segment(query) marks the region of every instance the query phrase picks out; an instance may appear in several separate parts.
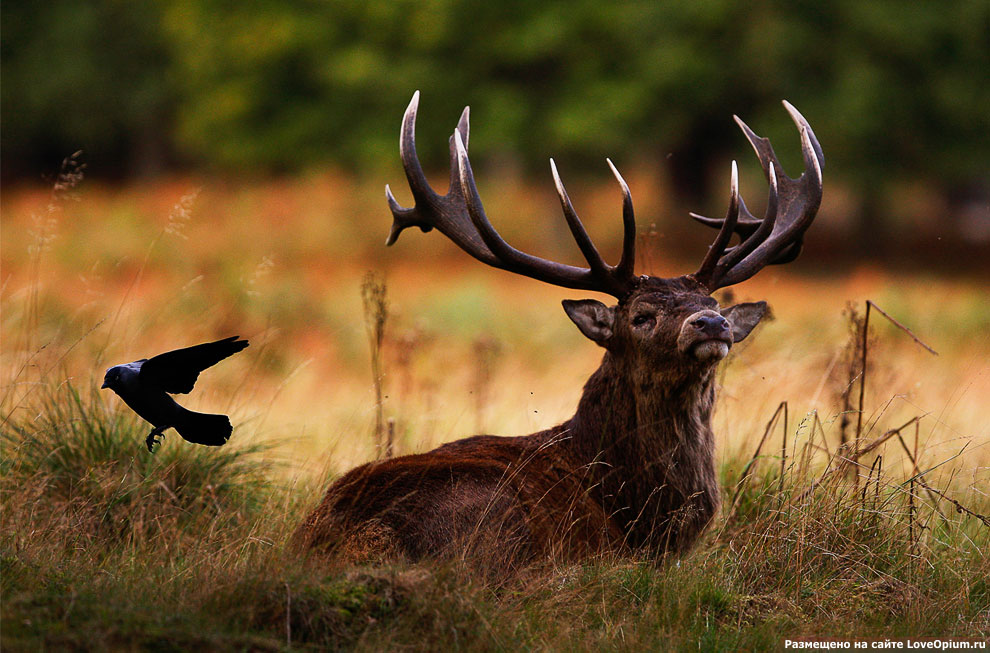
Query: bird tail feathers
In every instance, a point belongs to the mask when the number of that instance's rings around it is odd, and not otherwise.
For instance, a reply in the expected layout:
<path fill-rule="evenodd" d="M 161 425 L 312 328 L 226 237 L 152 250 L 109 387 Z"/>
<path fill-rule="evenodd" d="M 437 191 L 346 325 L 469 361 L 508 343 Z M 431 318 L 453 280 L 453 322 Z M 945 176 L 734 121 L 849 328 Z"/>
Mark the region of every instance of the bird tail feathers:
<path fill-rule="evenodd" d="M 182 420 L 174 426 L 182 438 L 193 443 L 210 446 L 220 446 L 226 443 L 232 433 L 232 426 L 227 415 L 205 414 L 188 411 Z"/>

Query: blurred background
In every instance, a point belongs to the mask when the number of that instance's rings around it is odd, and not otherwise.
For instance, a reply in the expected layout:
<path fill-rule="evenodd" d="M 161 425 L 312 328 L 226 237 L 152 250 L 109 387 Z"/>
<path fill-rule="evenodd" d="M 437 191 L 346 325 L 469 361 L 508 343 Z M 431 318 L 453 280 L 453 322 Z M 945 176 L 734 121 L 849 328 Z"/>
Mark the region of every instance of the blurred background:
<path fill-rule="evenodd" d="M 878 300 L 943 351 L 937 365 L 909 341 L 896 351 L 890 386 L 876 390 L 880 404 L 890 395 L 930 398 L 929 412 L 957 406 L 947 432 L 986 433 L 988 301 L 990 233 L 990 3 L 980 1 L 688 2 L 361 1 L 233 3 L 198 0 L 51 2 L 5 2 L 2 19 L 2 276 L 6 411 L 26 406 L 27 379 L 58 368 L 87 379 L 109 365 L 234 332 L 252 338 L 251 355 L 215 371 L 203 404 L 223 398 L 257 436 L 305 439 L 309 451 L 324 453 L 328 436 L 348 459 L 367 458 L 370 449 L 342 435 L 366 431 L 374 410 L 360 287 L 365 271 L 376 270 L 387 280 L 390 314 L 385 345 L 386 402 L 411 450 L 478 429 L 523 433 L 566 417 L 600 353 L 566 321 L 556 302 L 573 294 L 482 267 L 434 233 L 406 232 L 393 249 L 382 246 L 391 221 L 382 191 L 389 182 L 401 202 L 410 202 L 398 157 L 399 120 L 415 89 L 422 92 L 417 135 L 421 159 L 441 192 L 447 182 L 447 140 L 464 105 L 472 105 L 471 159 L 490 217 L 510 242 L 533 253 L 575 264 L 581 261 L 560 216 L 546 159 L 554 155 L 575 205 L 607 257 L 616 257 L 621 239 L 620 196 L 603 160 L 610 156 L 631 184 L 641 235 L 639 271 L 670 276 L 693 271 L 714 234 L 687 219 L 688 210 L 719 216 L 727 201 L 730 160 L 740 160 L 743 197 L 761 215 L 767 188 L 749 146 L 731 119 L 735 113 L 772 142 L 791 176 L 801 171 L 799 136 L 779 101 L 790 100 L 809 119 L 825 150 L 825 197 L 802 258 L 785 268 L 772 268 L 734 290 L 739 297 L 769 299 L 782 320 L 740 356 L 735 384 L 762 387 L 760 402 L 738 402 L 754 425 L 789 393 L 810 410 L 840 388 L 846 301 Z M 43 366 L 39 350 L 59 352 Z"/>
<path fill-rule="evenodd" d="M 53 172 L 64 156 L 82 149 L 90 176 L 123 182 L 185 172 L 273 177 L 328 169 L 394 179 L 397 122 L 414 89 L 424 93 L 420 140 L 426 162 L 438 169 L 445 166 L 446 140 L 463 105 L 474 105 L 474 156 L 503 173 L 545 184 L 547 156 L 554 155 L 569 177 L 590 173 L 605 178 L 602 159 L 609 155 L 634 171 L 648 165 L 684 209 L 721 205 L 730 157 L 753 163 L 730 115 L 736 113 L 777 144 L 785 161 L 797 161 L 794 132 L 778 102 L 787 98 L 809 117 L 827 152 L 829 227 L 843 230 L 844 254 L 909 260 L 912 266 L 946 262 L 951 249 L 990 245 L 990 4 L 969 0 L 924 3 L 878 2 L 629 2 L 608 6 L 596 1 L 487 3 L 459 0 L 377 2 L 263 3 L 240 6 L 201 0 L 5 3 L 3 19 L 3 181 L 32 183 Z"/>

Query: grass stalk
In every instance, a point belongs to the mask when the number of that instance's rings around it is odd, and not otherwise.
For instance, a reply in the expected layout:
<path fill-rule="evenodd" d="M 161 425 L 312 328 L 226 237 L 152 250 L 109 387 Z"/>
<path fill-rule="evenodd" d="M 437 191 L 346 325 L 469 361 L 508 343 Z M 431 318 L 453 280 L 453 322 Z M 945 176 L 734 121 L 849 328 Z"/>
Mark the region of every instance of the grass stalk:
<path fill-rule="evenodd" d="M 387 300 L 387 286 L 384 277 L 370 270 L 364 277 L 361 287 L 365 326 L 369 342 L 373 385 L 375 400 L 375 417 L 373 429 L 373 436 L 378 456 L 385 454 L 386 444 L 386 426 L 384 414 L 384 388 L 383 349 L 386 326 L 389 314 Z"/>

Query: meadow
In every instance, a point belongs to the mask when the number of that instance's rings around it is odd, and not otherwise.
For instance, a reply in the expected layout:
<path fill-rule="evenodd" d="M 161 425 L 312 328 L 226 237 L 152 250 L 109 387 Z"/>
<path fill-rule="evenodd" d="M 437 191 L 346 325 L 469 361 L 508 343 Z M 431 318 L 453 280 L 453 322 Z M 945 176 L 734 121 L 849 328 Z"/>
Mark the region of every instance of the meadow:
<path fill-rule="evenodd" d="M 384 453 L 372 433 L 378 409 L 393 423 L 395 453 L 419 452 L 472 433 L 525 434 L 567 419 L 601 354 L 566 318 L 558 302 L 582 296 L 478 265 L 436 234 L 405 233 L 394 247 L 382 245 L 390 222 L 380 185 L 332 173 L 257 182 L 186 179 L 118 187 L 84 183 L 70 164 L 51 188 L 17 188 L 2 197 L 2 416 L 0 580 L 3 650 L 293 650 L 310 648 L 504 650 L 510 649 L 729 650 L 779 647 L 784 637 L 990 637 L 990 338 L 990 308 L 985 281 L 863 266 L 833 269 L 806 263 L 768 270 L 731 291 L 737 301 L 767 299 L 776 317 L 735 349 L 722 370 L 716 423 L 725 508 L 699 546 L 688 557 L 656 564 L 630 556 L 539 567 L 507 585 L 489 586 L 454 563 L 348 569 L 301 557 L 286 547 L 288 536 L 333 476 Z M 154 457 L 142 446 L 146 428 L 115 396 L 97 389 L 108 366 L 235 333 L 251 340 L 251 347 L 203 375 L 184 406 L 229 414 L 236 428 L 230 444 L 216 451 L 192 446 L 170 432 Z M 489 213 L 511 243 L 561 260 L 575 261 L 549 184 L 536 188 L 505 177 L 485 186 Z M 663 223 L 641 239 L 639 271 L 671 276 L 694 270 L 703 250 L 680 242 L 679 228 Z M 593 185 L 571 196 L 606 253 L 619 250 L 618 197 L 614 187 Z M 381 354 L 383 401 L 376 403 L 361 287 L 369 271 L 386 283 L 388 315 Z M 866 382 L 860 405 L 861 351 L 855 325 L 869 299 L 939 353 L 935 356 L 873 309 L 870 314 Z M 672 215 L 646 174 L 630 178 L 639 215 Z M 841 443 L 854 437 L 861 422 L 858 466 Z"/>

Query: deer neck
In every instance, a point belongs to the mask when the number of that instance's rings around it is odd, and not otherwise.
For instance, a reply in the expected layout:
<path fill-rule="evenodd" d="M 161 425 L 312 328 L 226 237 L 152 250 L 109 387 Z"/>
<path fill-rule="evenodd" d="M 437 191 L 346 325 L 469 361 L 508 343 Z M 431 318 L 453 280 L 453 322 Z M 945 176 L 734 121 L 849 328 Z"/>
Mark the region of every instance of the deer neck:
<path fill-rule="evenodd" d="M 628 369 L 610 353 L 606 353 L 601 366 L 587 381 L 576 415 L 565 425 L 573 453 L 587 464 L 591 491 L 632 531 L 652 532 L 656 530 L 649 515 L 667 515 L 690 503 L 699 512 L 696 520 L 703 528 L 719 504 L 711 418 L 715 400 L 714 367 L 703 372 L 678 370 L 650 370 L 648 374 L 639 374 Z"/>
<path fill-rule="evenodd" d="M 715 401 L 714 367 L 701 374 L 667 370 L 653 370 L 644 375 L 622 369 L 610 353 L 606 353 L 603 363 L 587 382 L 575 416 L 569 423 L 572 437 L 582 449 L 603 455 L 613 463 L 631 464 L 626 454 L 635 451 L 647 452 L 658 447 L 666 454 L 673 450 L 689 450 L 712 442 L 711 418 Z"/>

